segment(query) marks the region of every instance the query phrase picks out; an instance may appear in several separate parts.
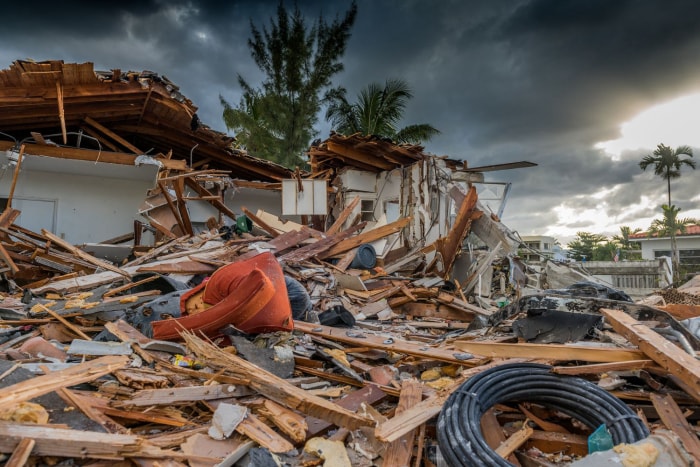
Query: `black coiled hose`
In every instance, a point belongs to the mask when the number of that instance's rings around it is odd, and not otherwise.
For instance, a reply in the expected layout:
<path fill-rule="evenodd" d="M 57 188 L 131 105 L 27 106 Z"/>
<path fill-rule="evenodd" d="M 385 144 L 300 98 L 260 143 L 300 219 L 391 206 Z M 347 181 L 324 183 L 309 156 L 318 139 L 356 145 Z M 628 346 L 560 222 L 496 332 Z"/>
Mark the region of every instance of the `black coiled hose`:
<path fill-rule="evenodd" d="M 649 431 L 643 421 L 623 402 L 591 382 L 581 378 L 554 374 L 546 364 L 506 364 L 492 368 L 469 379 L 448 398 L 439 415 L 437 427 L 438 442 L 442 454 L 450 467 L 512 466 L 492 450 L 484 440 L 480 424 L 482 415 L 495 404 L 516 401 L 537 403 L 562 412 L 595 429 L 604 423 L 611 433 L 614 444 L 636 442 L 649 436 Z"/>

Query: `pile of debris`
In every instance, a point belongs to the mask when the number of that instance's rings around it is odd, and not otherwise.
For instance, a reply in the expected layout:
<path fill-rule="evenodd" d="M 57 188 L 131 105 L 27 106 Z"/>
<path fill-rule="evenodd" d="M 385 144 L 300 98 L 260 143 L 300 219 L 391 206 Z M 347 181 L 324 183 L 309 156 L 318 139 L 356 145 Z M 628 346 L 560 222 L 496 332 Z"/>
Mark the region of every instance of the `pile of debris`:
<path fill-rule="evenodd" d="M 390 274 L 403 261 L 351 267 L 361 245 L 385 237 L 402 224 L 361 232 L 288 225 L 285 233 L 270 226 L 275 220 L 263 212 L 252 214 L 252 231 L 235 233 L 212 231 L 170 239 L 149 251 L 136 251 L 120 265 L 104 261 L 48 232 L 32 232 L 13 224 L 11 210 L 3 214 L 2 244 L 16 275 L 5 272 L 13 288 L 1 298 L 0 418 L 0 447 L 10 458 L 6 465 L 164 465 L 313 465 L 382 466 L 421 465 L 582 465 L 594 458 L 641 455 L 665 465 L 688 465 L 700 456 L 696 407 L 700 398 L 700 366 L 696 359 L 699 339 L 669 313 L 655 307 L 611 298 L 608 290 L 585 291 L 586 285 L 523 296 L 511 295 L 509 304 L 465 295 L 465 288 L 435 275 Z M 179 326 L 176 338 L 158 339 L 156 323 L 183 322 L 177 305 L 189 291 L 212 286 L 218 273 L 264 255 L 272 256 L 288 282 L 275 293 L 284 297 L 295 320 L 268 332 L 243 333 L 233 316 L 226 325 L 212 329 L 204 319 Z M 22 283 L 28 268 L 51 269 L 54 275 L 33 283 Z M 229 290 L 230 295 L 257 296 L 253 289 Z M 205 317 L 216 305 L 199 311 Z"/>
<path fill-rule="evenodd" d="M 334 134 L 309 149 L 310 172 L 292 171 L 236 148 L 234 138 L 213 131 L 200 122 L 194 106 L 168 79 L 151 72 L 94 72 L 92 64 L 53 62 L 17 61 L 0 73 L 0 134 L 0 179 L 5 180 L 0 218 L 0 452 L 6 465 L 330 466 L 636 465 L 694 465 L 700 457 L 698 414 L 700 390 L 698 285 L 691 284 L 634 302 L 625 291 L 607 287 L 583 272 L 551 263 L 538 272 L 518 259 L 519 237 L 499 221 L 508 187 L 484 183 L 483 172 L 532 167 L 528 161 L 469 168 L 467 162 L 426 154 L 419 145 L 399 145 L 375 136 Z M 102 206 L 110 206 L 110 214 L 92 219 Z M 133 231 L 117 236 L 127 221 Z"/>

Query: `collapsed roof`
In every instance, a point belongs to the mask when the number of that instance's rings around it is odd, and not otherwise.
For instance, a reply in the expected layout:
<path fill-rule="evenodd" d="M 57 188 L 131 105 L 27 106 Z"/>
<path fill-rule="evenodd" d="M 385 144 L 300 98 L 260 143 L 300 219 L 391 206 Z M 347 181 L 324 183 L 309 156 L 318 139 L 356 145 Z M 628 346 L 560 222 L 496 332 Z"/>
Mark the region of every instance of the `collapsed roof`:
<path fill-rule="evenodd" d="M 10 139 L 14 141 L 0 141 L 0 150 L 6 150 L 26 142 L 27 153 L 61 157 L 77 156 L 67 149 L 58 153 L 47 146 L 75 147 L 107 153 L 147 154 L 165 160 L 183 161 L 192 168 L 207 168 L 231 171 L 232 178 L 256 181 L 275 182 L 290 176 L 289 170 L 277 164 L 254 157 L 235 147 L 235 138 L 209 128 L 198 119 L 196 106 L 179 92 L 179 88 L 165 77 L 150 71 L 126 72 L 116 69 L 109 71 L 95 71 L 92 63 L 64 63 L 61 59 L 40 62 L 17 60 L 9 68 L 0 71 L 0 139 Z M 44 144 L 40 149 L 31 143 Z"/>

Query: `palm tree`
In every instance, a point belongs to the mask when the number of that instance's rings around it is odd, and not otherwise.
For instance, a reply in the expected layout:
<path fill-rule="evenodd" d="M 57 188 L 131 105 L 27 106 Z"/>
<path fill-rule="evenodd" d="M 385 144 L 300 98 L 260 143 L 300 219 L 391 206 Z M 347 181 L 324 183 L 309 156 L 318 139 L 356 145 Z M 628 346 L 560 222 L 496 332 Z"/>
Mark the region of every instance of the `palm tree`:
<path fill-rule="evenodd" d="M 649 237 L 653 236 L 662 237 L 670 237 L 671 243 L 672 260 L 674 272 L 674 278 L 677 280 L 680 276 L 680 259 L 676 239 L 676 235 L 685 233 L 687 227 L 698 223 L 697 219 L 689 218 L 678 218 L 678 214 L 681 209 L 671 205 L 663 205 L 663 219 L 654 219 L 647 233 Z"/>
<path fill-rule="evenodd" d="M 398 129 L 398 124 L 402 117 L 408 100 L 413 97 L 411 92 L 406 82 L 400 79 L 388 79 L 383 88 L 379 84 L 373 83 L 369 85 L 360 92 L 357 102 L 351 104 L 346 98 L 346 90 L 341 87 L 327 97 L 328 106 L 326 114 L 326 118 L 337 132 L 346 135 L 357 133 L 388 138 L 399 143 L 405 143 L 418 144 L 423 141 L 427 141 L 440 132 L 429 124 L 421 124 L 411 125 Z"/>
<path fill-rule="evenodd" d="M 628 226 L 620 226 L 620 234 L 612 237 L 613 241 L 617 242 L 620 246 L 622 250 L 626 253 L 630 250 L 640 249 L 639 243 L 630 240 L 631 236 L 642 231 L 639 227 L 633 230 Z"/>
<path fill-rule="evenodd" d="M 671 187 L 670 183 L 671 179 L 680 178 L 682 165 L 686 165 L 695 169 L 696 165 L 694 160 L 692 159 L 693 155 L 692 150 L 689 146 L 680 146 L 674 149 L 661 143 L 657 146 L 652 155 L 645 155 L 638 165 L 644 172 L 648 166 L 654 165 L 654 173 L 667 181 L 668 193 L 668 202 L 667 206 L 672 206 L 671 201 Z M 683 155 L 689 156 L 689 158 L 681 157 Z"/>

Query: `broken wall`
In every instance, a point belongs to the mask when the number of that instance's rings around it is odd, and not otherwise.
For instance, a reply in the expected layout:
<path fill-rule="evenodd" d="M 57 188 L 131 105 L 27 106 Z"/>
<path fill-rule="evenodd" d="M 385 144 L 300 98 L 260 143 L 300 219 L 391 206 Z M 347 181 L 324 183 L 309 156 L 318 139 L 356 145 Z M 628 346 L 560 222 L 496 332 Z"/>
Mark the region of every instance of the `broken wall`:
<path fill-rule="evenodd" d="M 13 195 L 12 206 L 22 212 L 16 224 L 36 232 L 44 228 L 74 244 L 99 242 L 129 232 L 133 225 L 133 221 L 140 219 L 138 209 L 147 191 L 154 186 L 158 167 L 153 165 L 129 166 L 24 155 L 22 160 Z M 0 198 L 7 198 L 11 188 L 15 165 L 9 163 L 7 153 L 0 153 L 0 167 L 6 167 L 5 171 L 0 171 Z"/>

